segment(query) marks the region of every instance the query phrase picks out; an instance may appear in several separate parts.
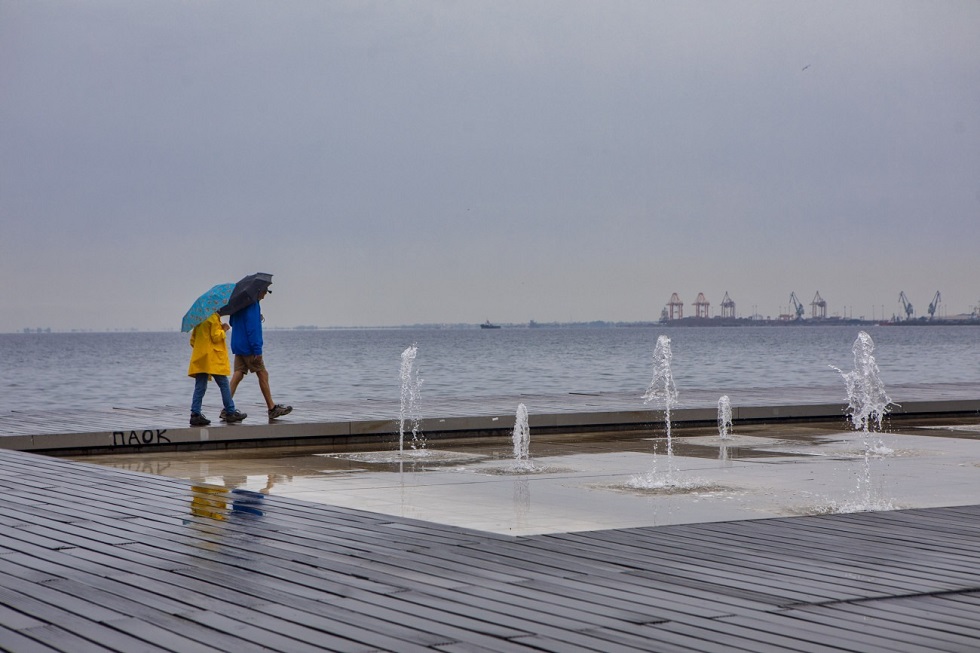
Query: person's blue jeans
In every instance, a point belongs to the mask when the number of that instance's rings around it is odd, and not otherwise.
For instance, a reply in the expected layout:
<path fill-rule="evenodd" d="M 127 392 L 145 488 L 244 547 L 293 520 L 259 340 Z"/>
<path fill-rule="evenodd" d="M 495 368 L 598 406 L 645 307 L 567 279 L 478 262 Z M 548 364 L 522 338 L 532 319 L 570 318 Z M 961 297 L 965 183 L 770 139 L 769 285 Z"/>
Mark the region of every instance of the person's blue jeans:
<path fill-rule="evenodd" d="M 191 413 L 200 415 L 204 396 L 206 392 L 209 375 L 205 373 L 195 374 L 195 386 L 192 400 Z M 220 390 L 225 411 L 232 414 L 236 409 L 231 395 L 228 377 L 221 375 L 212 375 Z"/>

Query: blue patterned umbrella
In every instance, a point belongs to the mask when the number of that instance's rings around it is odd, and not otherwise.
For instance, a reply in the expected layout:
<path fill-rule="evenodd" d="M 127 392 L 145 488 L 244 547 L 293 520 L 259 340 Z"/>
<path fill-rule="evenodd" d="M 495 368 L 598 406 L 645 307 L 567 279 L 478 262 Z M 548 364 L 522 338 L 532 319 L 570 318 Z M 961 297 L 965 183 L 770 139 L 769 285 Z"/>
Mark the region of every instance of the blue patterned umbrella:
<path fill-rule="evenodd" d="M 235 287 L 236 283 L 225 283 L 214 286 L 196 300 L 182 319 L 181 332 L 188 332 L 227 304 L 232 292 Z"/>

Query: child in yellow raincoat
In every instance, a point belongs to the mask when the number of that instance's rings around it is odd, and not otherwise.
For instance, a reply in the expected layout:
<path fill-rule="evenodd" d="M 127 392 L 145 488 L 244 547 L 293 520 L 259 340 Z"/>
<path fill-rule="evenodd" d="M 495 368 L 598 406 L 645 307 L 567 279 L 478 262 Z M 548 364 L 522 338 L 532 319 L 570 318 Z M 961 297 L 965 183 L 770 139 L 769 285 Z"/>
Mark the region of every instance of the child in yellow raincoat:
<path fill-rule="evenodd" d="M 221 413 L 221 419 L 227 423 L 240 422 L 246 418 L 246 414 L 239 412 L 235 407 L 230 389 L 228 377 L 231 371 L 225 333 L 230 327 L 220 321 L 218 314 L 214 313 L 206 320 L 194 328 L 190 337 L 192 352 L 187 374 L 195 379 L 195 386 L 192 400 L 190 426 L 208 426 L 210 422 L 201 411 L 209 377 L 213 377 L 221 392 L 224 409 Z"/>

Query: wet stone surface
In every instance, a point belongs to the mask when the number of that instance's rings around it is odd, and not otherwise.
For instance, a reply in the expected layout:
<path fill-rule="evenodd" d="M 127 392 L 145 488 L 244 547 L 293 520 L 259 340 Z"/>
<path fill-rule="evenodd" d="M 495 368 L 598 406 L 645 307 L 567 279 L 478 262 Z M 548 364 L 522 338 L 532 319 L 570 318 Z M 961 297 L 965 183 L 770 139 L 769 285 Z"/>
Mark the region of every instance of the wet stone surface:
<path fill-rule="evenodd" d="M 426 450 L 401 453 L 394 447 L 375 451 L 303 447 L 78 457 L 81 461 L 186 479 L 191 482 L 277 495 L 501 533 L 517 535 L 900 508 L 980 504 L 980 421 L 976 418 L 885 422 L 886 432 L 869 434 L 847 430 L 844 423 L 735 425 L 726 440 L 713 428 L 672 430 L 672 455 L 668 457 L 663 428 L 645 432 L 536 437 L 531 431 L 529 468 L 519 469 L 509 438 L 428 442 Z"/>

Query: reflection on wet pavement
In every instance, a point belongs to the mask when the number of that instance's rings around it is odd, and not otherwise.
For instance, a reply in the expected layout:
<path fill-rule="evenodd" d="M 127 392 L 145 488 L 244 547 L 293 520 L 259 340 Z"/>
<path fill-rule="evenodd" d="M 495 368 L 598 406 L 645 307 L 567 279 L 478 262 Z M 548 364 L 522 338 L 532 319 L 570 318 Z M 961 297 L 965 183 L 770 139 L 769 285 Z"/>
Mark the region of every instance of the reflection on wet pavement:
<path fill-rule="evenodd" d="M 865 450 L 861 434 L 834 424 L 735 425 L 729 437 L 722 440 L 715 429 L 685 429 L 673 435 L 673 461 L 683 482 L 674 488 L 629 488 L 628 481 L 638 475 L 656 476 L 657 461 L 667 453 L 661 432 L 581 434 L 537 437 L 531 431 L 530 458 L 535 468 L 516 471 L 510 439 L 428 441 L 426 453 L 400 456 L 394 448 L 375 450 L 315 446 L 91 456 L 76 460 L 191 480 L 190 510 L 193 514 L 222 520 L 234 513 L 261 515 L 263 498 L 270 494 L 514 535 L 744 519 L 840 511 L 842 506 L 855 506 L 854 494 Z M 891 425 L 895 430 L 881 434 L 885 447 L 870 460 L 875 488 L 897 508 L 980 504 L 980 424 L 975 420 L 923 420 L 914 424 Z"/>
<path fill-rule="evenodd" d="M 263 514 L 261 507 L 266 495 L 262 493 L 238 488 L 231 489 L 225 486 L 200 483 L 191 486 L 190 511 L 192 515 L 222 521 L 226 520 L 229 514 L 237 512 L 260 516 Z"/>

